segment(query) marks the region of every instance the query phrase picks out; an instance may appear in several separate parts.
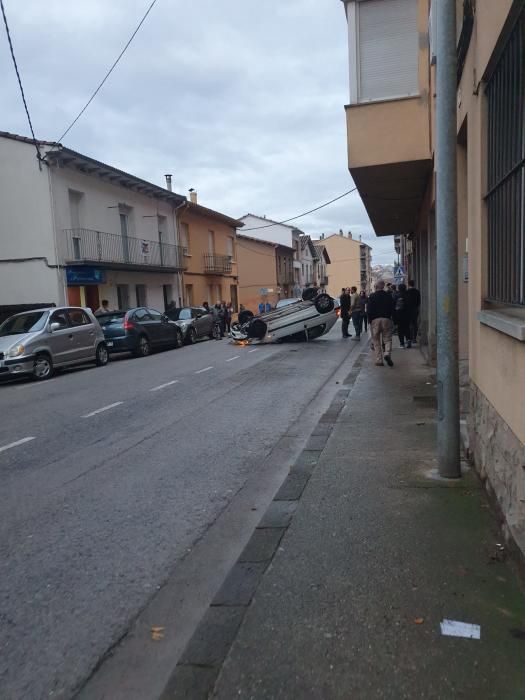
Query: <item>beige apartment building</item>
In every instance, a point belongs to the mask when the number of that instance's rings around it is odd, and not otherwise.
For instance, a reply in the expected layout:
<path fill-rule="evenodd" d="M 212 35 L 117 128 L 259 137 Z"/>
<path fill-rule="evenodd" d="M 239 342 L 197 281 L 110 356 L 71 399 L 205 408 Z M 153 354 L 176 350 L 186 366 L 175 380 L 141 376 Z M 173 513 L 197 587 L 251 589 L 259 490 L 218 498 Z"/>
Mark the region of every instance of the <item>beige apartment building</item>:
<path fill-rule="evenodd" d="M 322 244 L 327 252 L 331 263 L 327 266 L 328 276 L 326 290 L 332 297 L 338 297 L 343 287 L 355 286 L 359 289 L 365 289 L 362 284 L 362 280 L 371 280 L 371 248 L 352 236 L 351 232 L 344 234 L 342 230 L 337 234 L 333 234 L 323 237 L 313 243 L 317 245 Z"/>
<path fill-rule="evenodd" d="M 463 408 L 468 411 L 468 446 L 478 473 L 495 495 L 506 520 L 507 531 L 525 551 L 525 415 L 522 409 L 525 386 L 525 2 L 521 0 L 457 0 L 457 122 L 459 291 L 457 300 L 459 313 L 460 382 L 463 389 Z M 409 276 L 414 276 L 422 292 L 421 340 L 428 362 L 435 362 L 436 306 L 439 302 L 436 291 L 435 170 L 435 142 L 436 0 L 344 0 L 349 32 L 350 103 L 346 107 L 349 167 L 377 235 L 400 235 L 400 251 Z"/>

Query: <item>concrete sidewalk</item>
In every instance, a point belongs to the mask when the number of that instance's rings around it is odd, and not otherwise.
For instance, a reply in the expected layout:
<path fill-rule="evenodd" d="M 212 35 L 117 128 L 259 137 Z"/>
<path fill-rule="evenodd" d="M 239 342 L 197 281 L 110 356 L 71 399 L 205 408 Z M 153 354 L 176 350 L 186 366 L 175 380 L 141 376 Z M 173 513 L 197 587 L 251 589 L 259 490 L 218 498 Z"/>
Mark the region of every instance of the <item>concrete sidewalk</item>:
<path fill-rule="evenodd" d="M 375 367 L 363 344 L 363 354 L 313 434 L 306 451 L 297 462 L 191 640 L 162 698 L 279 699 L 472 698 L 525 699 L 525 596 L 500 544 L 495 516 L 475 475 L 467 470 L 462 481 L 444 482 L 432 477 L 435 455 L 435 402 L 433 380 L 417 349 L 393 352 L 395 368 Z M 439 627 L 443 618 L 481 625 L 481 640 L 443 636 Z"/>

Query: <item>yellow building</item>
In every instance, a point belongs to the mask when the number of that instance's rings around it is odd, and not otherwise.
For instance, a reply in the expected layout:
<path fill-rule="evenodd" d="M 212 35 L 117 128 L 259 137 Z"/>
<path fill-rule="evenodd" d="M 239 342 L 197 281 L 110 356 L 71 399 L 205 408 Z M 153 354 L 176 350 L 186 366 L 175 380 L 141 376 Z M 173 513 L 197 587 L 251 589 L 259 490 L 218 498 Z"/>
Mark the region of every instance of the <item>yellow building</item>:
<path fill-rule="evenodd" d="M 456 0 L 458 77 L 457 90 L 457 112 L 459 319 L 460 384 L 463 388 L 463 409 L 468 409 L 469 447 L 475 465 L 498 500 L 510 532 L 525 552 L 525 413 L 522 409 L 525 392 L 525 162 L 524 158 L 525 10 L 523 0 Z M 435 360 L 436 310 L 435 153 L 435 0 L 344 0 L 348 23 L 350 44 L 350 104 L 346 106 L 349 166 L 377 235 L 400 235 L 402 256 L 410 276 L 414 276 L 423 296 L 421 332 L 425 354 L 431 363 Z"/>
<path fill-rule="evenodd" d="M 273 306 L 279 299 L 279 289 L 277 279 L 277 272 L 276 251 L 278 244 L 237 234 L 237 252 L 239 303 L 254 313 L 258 313 L 259 305 L 268 303 Z"/>
<path fill-rule="evenodd" d="M 326 290 L 332 297 L 340 297 L 342 287 L 355 286 L 361 290 L 361 242 L 353 238 L 351 233 L 345 234 L 341 230 L 340 234 L 334 234 L 323 237 L 318 241 L 314 241 L 315 245 L 321 243 L 327 252 L 331 262 L 327 267 L 328 278 Z"/>
<path fill-rule="evenodd" d="M 235 312 L 238 307 L 238 296 L 236 228 L 243 226 L 242 222 L 197 204 L 196 193 L 192 192 L 192 201 L 187 202 L 178 212 L 179 222 L 179 243 L 185 250 L 186 268 L 184 272 L 184 305 L 200 305 L 205 301 L 212 305 L 219 301 L 232 302 Z"/>

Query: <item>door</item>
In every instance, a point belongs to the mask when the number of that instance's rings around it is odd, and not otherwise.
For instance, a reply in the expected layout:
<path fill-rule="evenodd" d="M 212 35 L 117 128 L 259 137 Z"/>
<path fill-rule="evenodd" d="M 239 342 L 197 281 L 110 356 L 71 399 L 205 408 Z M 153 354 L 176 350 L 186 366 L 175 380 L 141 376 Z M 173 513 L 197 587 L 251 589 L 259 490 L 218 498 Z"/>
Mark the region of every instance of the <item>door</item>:
<path fill-rule="evenodd" d="M 138 331 L 144 330 L 152 346 L 159 344 L 159 331 L 155 327 L 155 323 L 154 325 L 147 309 L 143 308 L 138 308 L 133 315 L 133 319 L 139 326 Z"/>
<path fill-rule="evenodd" d="M 146 307 L 147 303 L 146 285 L 142 284 L 136 284 L 136 305 L 139 307 Z"/>
<path fill-rule="evenodd" d="M 235 285 L 230 285 L 230 300 L 232 304 L 233 309 L 234 313 L 238 311 L 238 303 L 237 290 L 237 286 Z"/>
<path fill-rule="evenodd" d="M 128 262 L 130 261 L 129 248 L 129 241 L 128 237 L 129 233 L 128 219 L 128 215 L 124 213 L 119 213 L 120 220 L 120 224 L 122 241 L 123 261 Z"/>
<path fill-rule="evenodd" d="M 57 310 L 51 314 L 48 326 L 49 334 L 48 339 L 48 343 L 51 350 L 54 365 L 62 365 L 74 361 L 75 348 L 74 343 L 74 338 L 67 313 L 63 310 Z M 51 332 L 50 330 L 52 322 L 60 324 L 59 328 Z"/>
<path fill-rule="evenodd" d="M 129 285 L 117 285 L 117 290 L 118 310 L 128 310 L 130 306 L 129 303 Z"/>
<path fill-rule="evenodd" d="M 81 309 L 68 309 L 68 315 L 73 337 L 73 345 L 74 351 L 71 356 L 72 361 L 93 360 L 95 355 L 95 340 L 96 336 L 95 327 L 88 315 Z"/>
<path fill-rule="evenodd" d="M 94 311 L 100 307 L 100 303 L 99 292 L 98 286 L 94 285 L 87 285 L 85 289 L 85 305 L 94 312 Z"/>
<path fill-rule="evenodd" d="M 81 295 L 79 286 L 70 286 L 67 288 L 68 296 L 68 303 L 73 306 L 81 306 Z"/>
<path fill-rule="evenodd" d="M 158 338 L 158 343 L 168 344 L 173 342 L 174 338 L 174 328 L 163 316 L 159 311 L 152 309 L 148 309 L 149 316 L 152 318 L 151 323 L 154 328 Z"/>
<path fill-rule="evenodd" d="M 213 325 L 213 318 L 212 314 L 209 314 L 204 307 L 193 307 L 191 310 L 194 323 L 198 337 L 204 337 L 211 334 Z"/>

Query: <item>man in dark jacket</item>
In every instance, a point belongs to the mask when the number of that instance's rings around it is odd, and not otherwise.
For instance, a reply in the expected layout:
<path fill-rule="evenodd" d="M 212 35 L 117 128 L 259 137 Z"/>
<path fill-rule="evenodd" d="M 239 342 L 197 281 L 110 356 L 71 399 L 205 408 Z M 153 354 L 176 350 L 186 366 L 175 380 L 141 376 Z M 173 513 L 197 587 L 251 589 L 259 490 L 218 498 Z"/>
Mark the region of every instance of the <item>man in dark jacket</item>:
<path fill-rule="evenodd" d="M 351 337 L 348 330 L 350 319 L 351 300 L 349 290 L 343 288 L 342 293 L 340 297 L 340 310 L 342 322 L 342 334 L 343 338 Z"/>
<path fill-rule="evenodd" d="M 413 280 L 408 281 L 407 300 L 407 304 L 410 317 L 410 336 L 409 347 L 412 342 L 417 342 L 418 325 L 421 302 L 421 296 L 420 291 L 416 288 Z"/>
<path fill-rule="evenodd" d="M 394 310 L 394 302 L 391 295 L 384 290 L 385 282 L 381 280 L 376 283 L 375 287 L 376 291 L 369 296 L 367 308 L 368 318 L 370 324 L 376 358 L 376 365 L 380 366 L 384 366 L 384 361 L 392 368 L 393 362 L 391 358 L 392 340 L 392 321 Z M 383 356 L 383 343 L 385 347 Z"/>

